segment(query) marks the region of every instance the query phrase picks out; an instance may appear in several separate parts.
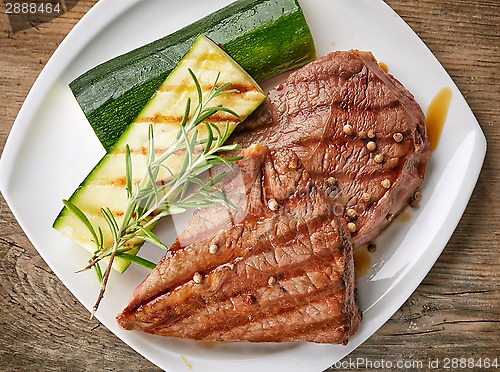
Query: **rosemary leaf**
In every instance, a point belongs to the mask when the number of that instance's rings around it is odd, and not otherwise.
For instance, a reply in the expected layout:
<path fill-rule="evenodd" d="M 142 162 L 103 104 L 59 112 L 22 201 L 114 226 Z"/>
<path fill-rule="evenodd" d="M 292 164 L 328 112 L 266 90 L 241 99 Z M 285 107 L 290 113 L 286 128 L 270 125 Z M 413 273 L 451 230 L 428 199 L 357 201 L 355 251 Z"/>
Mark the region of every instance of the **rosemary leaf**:
<path fill-rule="evenodd" d="M 102 283 L 103 279 L 103 276 L 99 263 L 98 263 L 93 266 L 93 267 L 99 282 Z"/>
<path fill-rule="evenodd" d="M 160 239 L 151 231 L 141 226 L 138 226 L 138 228 L 144 235 L 137 236 L 140 238 L 146 241 L 148 241 L 162 249 L 167 250 L 168 250 L 168 247 L 160 241 Z"/>
<path fill-rule="evenodd" d="M 93 226 L 83 212 L 74 204 L 67 200 L 63 200 L 62 203 L 63 201 L 64 206 L 74 214 L 87 228 L 92 235 L 94 241 L 95 241 L 98 245 L 100 240 L 98 239 L 97 235 Z M 102 233 L 101 236 L 102 238 Z"/>
<path fill-rule="evenodd" d="M 205 123 L 205 124 L 207 131 L 207 139 L 204 141 L 205 145 L 204 154 L 205 154 L 211 149 L 214 137 L 213 134 L 212 125 L 209 123 Z"/>
<path fill-rule="evenodd" d="M 151 165 L 154 160 L 154 134 L 153 127 L 151 124 L 148 129 L 148 148 L 147 163 Z"/>
<path fill-rule="evenodd" d="M 132 255 L 127 253 L 117 253 L 116 256 L 135 264 L 137 264 L 141 266 L 151 270 L 155 268 L 156 264 L 150 261 L 140 257 L 136 255 Z"/>
<path fill-rule="evenodd" d="M 201 112 L 201 113 L 197 118 L 195 122 L 195 126 L 196 125 L 200 124 L 212 116 L 219 111 L 224 111 L 222 106 L 219 106 L 215 107 L 211 107 L 207 108 Z"/>
<path fill-rule="evenodd" d="M 191 100 L 189 97 L 187 100 L 185 111 L 181 121 L 181 127 L 185 127 L 187 123 L 187 119 L 188 120 L 191 108 Z M 181 137 L 177 137 L 177 141 L 179 138 Z"/>
<path fill-rule="evenodd" d="M 221 172 L 217 174 L 209 179 L 209 181 L 205 185 L 210 187 L 213 186 L 217 184 L 227 177 L 229 174 L 229 172 Z"/>
<path fill-rule="evenodd" d="M 192 78 L 196 88 L 197 94 L 198 102 L 202 102 L 202 97 L 203 99 L 201 87 L 197 78 L 191 69 L 188 69 L 188 71 Z M 215 82 L 209 95 L 210 97 L 210 95 L 214 89 L 214 88 L 217 83 L 220 73 L 219 73 L 216 78 Z M 199 108 L 200 108 L 199 104 L 198 107 Z"/>
<path fill-rule="evenodd" d="M 113 239 L 116 243 L 118 241 L 119 229 L 118 225 L 109 207 L 105 207 L 107 208 L 101 208 L 101 213 L 105 219 L 110 229 L 110 231 L 113 237 Z"/>
<path fill-rule="evenodd" d="M 126 148 L 125 154 L 126 164 L 126 188 L 128 199 L 130 200 L 132 196 L 132 165 L 130 149 L 129 145 L 127 143 Z"/>

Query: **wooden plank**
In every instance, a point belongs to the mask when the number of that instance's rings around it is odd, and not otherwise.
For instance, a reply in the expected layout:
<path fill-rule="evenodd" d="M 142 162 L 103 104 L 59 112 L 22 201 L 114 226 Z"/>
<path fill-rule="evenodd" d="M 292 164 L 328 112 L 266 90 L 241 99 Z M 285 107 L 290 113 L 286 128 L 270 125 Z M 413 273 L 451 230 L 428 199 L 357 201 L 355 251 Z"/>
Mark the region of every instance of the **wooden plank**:
<path fill-rule="evenodd" d="M 388 4 L 405 19 L 430 48 L 450 74 L 466 98 L 487 137 L 489 148 L 479 181 L 463 218 L 439 260 L 417 290 L 380 330 L 343 361 L 362 359 L 374 361 L 424 361 L 449 358 L 497 358 L 500 330 L 500 277 L 498 273 L 500 240 L 500 122 L 499 62 L 500 4 L 497 0 L 479 0 L 472 2 L 465 0 L 387 0 Z M 0 344 L 0 370 L 71 370 L 122 369 L 129 366 L 135 370 L 152 371 L 158 369 L 123 343 L 106 329 L 95 322 L 88 322 L 88 313 L 54 275 L 37 253 L 23 233 L 4 200 L 0 197 L 0 279 Z M 77 21 L 95 4 L 96 0 L 80 0 L 76 6 L 62 16 L 31 28 L 13 34 L 5 11 L 0 14 L 0 84 L 2 88 L 2 100 L 0 104 L 0 153 L 3 149 L 9 131 L 27 93 L 50 56 Z"/>

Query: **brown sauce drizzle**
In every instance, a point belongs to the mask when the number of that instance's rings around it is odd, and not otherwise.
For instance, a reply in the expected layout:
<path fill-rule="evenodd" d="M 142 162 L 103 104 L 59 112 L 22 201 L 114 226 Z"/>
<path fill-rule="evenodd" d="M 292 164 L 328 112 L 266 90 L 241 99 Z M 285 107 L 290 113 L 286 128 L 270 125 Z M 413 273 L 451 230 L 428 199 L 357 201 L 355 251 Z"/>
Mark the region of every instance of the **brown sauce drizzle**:
<path fill-rule="evenodd" d="M 406 208 L 396 219 L 396 221 L 402 223 L 407 222 L 412 220 L 412 216 L 411 212 L 407 209 Z"/>
<path fill-rule="evenodd" d="M 426 118 L 426 126 L 431 148 L 433 151 L 437 148 L 443 127 L 444 127 L 452 96 L 452 90 L 448 87 L 443 87 L 432 100 L 428 108 Z"/>
<path fill-rule="evenodd" d="M 354 261 L 355 267 L 356 277 L 364 276 L 368 271 L 372 264 L 371 256 L 369 251 L 368 251 L 366 246 L 362 246 L 357 249 L 355 249 L 353 253 L 354 257 Z"/>
<path fill-rule="evenodd" d="M 388 71 L 388 67 L 384 62 L 380 62 L 378 63 L 381 68 L 387 73 Z"/>

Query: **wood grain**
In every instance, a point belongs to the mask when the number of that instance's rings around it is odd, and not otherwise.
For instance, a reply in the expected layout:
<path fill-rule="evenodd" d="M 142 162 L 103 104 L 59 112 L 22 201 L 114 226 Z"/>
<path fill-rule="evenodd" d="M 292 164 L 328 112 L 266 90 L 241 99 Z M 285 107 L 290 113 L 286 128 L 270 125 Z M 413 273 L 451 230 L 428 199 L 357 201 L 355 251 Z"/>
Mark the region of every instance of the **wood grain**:
<path fill-rule="evenodd" d="M 500 330 L 500 258 L 500 178 L 500 84 L 499 77 L 500 3 L 496 0 L 478 0 L 473 2 L 464 0 L 387 0 L 388 4 L 415 30 L 440 61 L 463 93 L 479 122 L 488 140 L 488 150 L 480 178 L 462 220 L 436 264 L 415 292 L 379 331 L 345 359 L 391 360 L 424 361 L 448 358 L 500 358 L 498 350 Z M 153 371 L 158 369 L 119 340 L 104 327 L 88 322 L 88 313 L 60 282 L 40 257 L 20 228 L 4 200 L 0 197 L 0 342 L 0 371 L 32 370 L 130 370 Z M 0 82 L 2 98 L 0 105 L 0 153 L 3 148 L 13 122 L 28 92 L 42 68 L 64 37 L 82 16 L 95 4 L 96 0 L 82 0 L 62 17 L 13 34 L 3 4 L 0 16 Z"/>

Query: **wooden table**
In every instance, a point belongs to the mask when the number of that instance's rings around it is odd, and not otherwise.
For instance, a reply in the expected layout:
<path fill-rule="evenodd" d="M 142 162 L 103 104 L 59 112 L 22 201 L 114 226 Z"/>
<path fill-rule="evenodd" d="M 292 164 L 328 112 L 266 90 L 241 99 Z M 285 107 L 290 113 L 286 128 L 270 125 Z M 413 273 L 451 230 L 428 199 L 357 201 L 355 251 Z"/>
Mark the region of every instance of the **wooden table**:
<path fill-rule="evenodd" d="M 439 358 L 442 366 L 446 358 L 460 358 L 499 358 L 500 324 L 500 121 L 500 83 L 499 79 L 500 3 L 496 0 L 388 0 L 389 5 L 409 23 L 437 57 L 462 91 L 488 139 L 488 151 L 479 181 L 462 220 L 438 261 L 417 290 L 383 327 L 347 358 L 346 362 L 360 358 L 370 361 L 422 361 L 426 367 L 429 360 Z M 0 370 L 82 370 L 157 370 L 155 366 L 124 344 L 104 327 L 88 322 L 89 314 L 61 283 L 40 257 L 16 222 L 4 200 L 0 198 L 0 348 Z M 0 153 L 3 148 L 13 122 L 32 84 L 55 49 L 78 20 L 95 4 L 96 0 L 66 1 L 65 14 L 46 23 L 13 33 L 3 5 L 0 16 L 0 85 L 3 93 L 0 105 Z"/>

